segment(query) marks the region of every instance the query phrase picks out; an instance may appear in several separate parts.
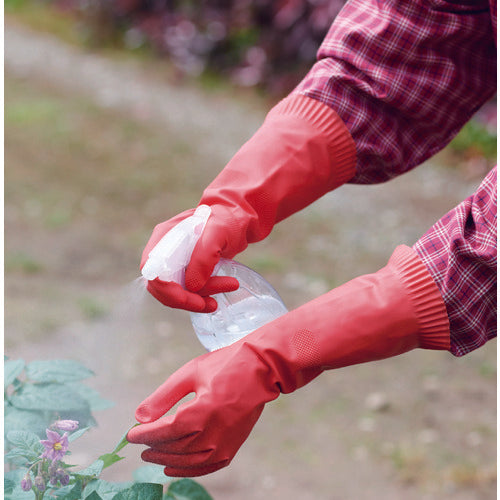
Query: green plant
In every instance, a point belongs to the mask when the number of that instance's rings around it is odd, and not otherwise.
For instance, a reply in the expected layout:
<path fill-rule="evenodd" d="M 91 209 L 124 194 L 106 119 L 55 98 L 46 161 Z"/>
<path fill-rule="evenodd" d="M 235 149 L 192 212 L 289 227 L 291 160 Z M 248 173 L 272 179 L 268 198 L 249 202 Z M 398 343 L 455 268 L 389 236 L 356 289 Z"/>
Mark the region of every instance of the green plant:
<path fill-rule="evenodd" d="M 497 153 L 497 140 L 496 133 L 491 132 L 484 125 L 477 121 L 473 120 L 464 126 L 460 132 L 450 144 L 451 149 L 457 153 L 463 155 L 470 157 L 484 157 L 494 159 Z"/>
<path fill-rule="evenodd" d="M 128 444 L 125 434 L 111 452 L 100 455 L 94 462 L 83 468 L 66 462 L 71 443 L 83 436 L 96 422 L 91 412 L 109 407 L 111 403 L 101 398 L 97 392 L 81 382 L 94 374 L 81 364 L 71 360 L 34 361 L 28 364 L 20 359 L 4 361 L 5 454 L 4 499 L 9 500 L 42 499 L 47 496 L 61 500 L 190 500 L 211 500 L 210 496 L 202 486 L 190 479 L 173 480 L 164 475 L 161 466 L 142 466 L 134 472 L 132 481 L 120 483 L 105 481 L 99 477 L 102 471 L 123 459 L 118 453 Z"/>

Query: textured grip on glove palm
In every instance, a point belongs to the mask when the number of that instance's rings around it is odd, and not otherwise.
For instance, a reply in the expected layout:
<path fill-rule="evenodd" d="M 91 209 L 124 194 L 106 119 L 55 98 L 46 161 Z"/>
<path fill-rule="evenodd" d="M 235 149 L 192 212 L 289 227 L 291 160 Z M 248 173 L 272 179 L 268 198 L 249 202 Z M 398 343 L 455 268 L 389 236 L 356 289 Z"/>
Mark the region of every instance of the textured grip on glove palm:
<path fill-rule="evenodd" d="M 150 446 L 143 454 L 143 459 L 164 465 L 166 475 L 194 477 L 211 472 L 228 465 L 251 431 L 266 403 L 277 398 L 280 393 L 289 393 L 311 381 L 324 370 L 387 358 L 416 348 L 449 349 L 449 326 L 445 306 L 437 287 L 418 256 L 409 247 L 398 247 L 386 267 L 376 273 L 359 277 L 275 320 L 228 347 L 200 356 L 182 367 L 139 406 L 135 416 L 141 424 L 128 433 L 128 441 Z M 177 402 L 190 393 L 195 393 L 194 399 L 179 406 L 174 416 L 161 417 Z"/>

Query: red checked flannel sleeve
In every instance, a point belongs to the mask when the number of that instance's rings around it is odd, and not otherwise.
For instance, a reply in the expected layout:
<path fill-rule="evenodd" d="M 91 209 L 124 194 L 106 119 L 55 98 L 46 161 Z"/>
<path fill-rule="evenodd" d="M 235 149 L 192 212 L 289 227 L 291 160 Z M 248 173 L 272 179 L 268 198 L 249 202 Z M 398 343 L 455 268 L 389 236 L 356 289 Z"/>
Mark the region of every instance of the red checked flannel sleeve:
<path fill-rule="evenodd" d="M 351 0 L 346 4 L 333 23 L 318 52 L 318 60 L 292 94 L 301 94 L 320 101 L 334 109 L 346 125 L 355 143 L 357 156 L 356 175 L 348 182 L 359 183 L 374 183 L 388 180 L 420 164 L 445 146 L 471 117 L 496 91 L 496 1 L 482 0 L 445 1 L 441 0 Z"/>
<path fill-rule="evenodd" d="M 457 356 L 463 355 L 481 346 L 496 335 L 496 302 L 497 234 L 497 222 L 496 218 L 497 204 L 497 168 L 495 167 L 485 178 L 475 193 L 442 218 L 414 245 L 414 249 L 426 265 L 438 287 L 445 302 L 450 323 L 451 343 L 451 352 Z"/>
<path fill-rule="evenodd" d="M 419 165 L 445 146 L 471 117 L 496 91 L 496 0 L 422 0 L 402 1 L 350 0 L 336 18 L 318 52 L 318 61 L 292 93 L 309 97 L 333 108 L 345 123 L 355 143 L 357 156 L 356 173 L 349 182 L 364 184 L 386 181 Z M 415 248 L 438 285 L 446 305 L 450 323 L 452 353 L 461 356 L 482 345 L 496 334 L 496 168 L 486 178 L 476 193 L 445 216 L 416 243 Z"/>

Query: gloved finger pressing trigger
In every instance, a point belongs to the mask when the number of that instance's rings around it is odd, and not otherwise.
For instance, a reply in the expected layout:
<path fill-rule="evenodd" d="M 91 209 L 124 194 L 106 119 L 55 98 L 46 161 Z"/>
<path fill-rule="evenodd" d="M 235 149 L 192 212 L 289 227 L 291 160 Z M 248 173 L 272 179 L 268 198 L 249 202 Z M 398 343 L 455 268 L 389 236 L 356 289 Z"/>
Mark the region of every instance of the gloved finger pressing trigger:
<path fill-rule="evenodd" d="M 166 306 L 174 308 L 186 310 L 194 312 L 202 312 L 207 313 L 214 312 L 217 308 L 217 304 L 216 300 L 208 296 L 202 296 L 199 294 L 186 291 L 182 286 L 174 282 L 165 282 L 158 279 L 147 282 L 147 289 L 153 297 Z"/>
<path fill-rule="evenodd" d="M 185 286 L 187 290 L 194 292 L 198 292 L 207 284 L 213 273 L 215 268 L 221 257 L 228 258 L 233 258 L 236 252 L 232 251 L 228 242 L 229 235 L 233 233 L 234 229 L 234 222 L 231 223 L 224 211 L 219 210 L 213 206 L 211 215 L 202 233 L 193 250 L 190 261 L 185 272 Z M 219 290 L 222 291 L 231 291 L 229 290 Z"/>
<path fill-rule="evenodd" d="M 200 296 L 205 297 L 216 294 L 223 293 L 231 292 L 237 290 L 239 287 L 239 283 L 237 279 L 233 277 L 229 276 L 211 276 L 208 280 L 204 287 L 197 292 Z"/>

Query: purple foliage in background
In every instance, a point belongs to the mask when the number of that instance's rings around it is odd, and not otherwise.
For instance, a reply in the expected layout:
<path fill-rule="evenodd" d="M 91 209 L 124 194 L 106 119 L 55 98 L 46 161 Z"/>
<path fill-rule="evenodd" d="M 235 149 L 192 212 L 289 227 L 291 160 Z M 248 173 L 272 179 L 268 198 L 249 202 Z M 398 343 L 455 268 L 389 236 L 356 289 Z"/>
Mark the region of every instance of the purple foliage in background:
<path fill-rule="evenodd" d="M 80 12 L 90 32 L 90 43 L 98 45 L 119 33 L 128 48 L 135 49 L 145 45 L 152 47 L 158 54 L 169 58 L 180 76 L 185 75 L 197 76 L 207 71 L 223 75 L 239 86 L 260 88 L 273 97 L 285 97 L 305 75 L 315 61 L 316 53 L 331 24 L 347 0 L 209 0 L 200 2 L 186 0 L 51 0 L 55 4 L 66 9 Z M 496 100 L 492 99 L 475 117 L 474 121 L 481 124 L 490 134 L 496 134 Z"/>
<path fill-rule="evenodd" d="M 260 86 L 273 96 L 282 96 L 294 87 L 315 61 L 316 52 L 334 19 L 344 4 L 345 0 L 231 0 L 210 0 L 202 2 L 183 0 L 176 1 L 142 0 L 55 0 L 56 4 L 79 9 L 94 24 L 93 31 L 99 23 L 102 29 L 109 29 L 110 24 L 124 34 L 125 44 L 130 48 L 136 48 L 146 43 L 153 47 L 160 54 L 168 56 L 181 74 L 198 75 L 207 70 L 223 74 L 240 86 Z"/>

